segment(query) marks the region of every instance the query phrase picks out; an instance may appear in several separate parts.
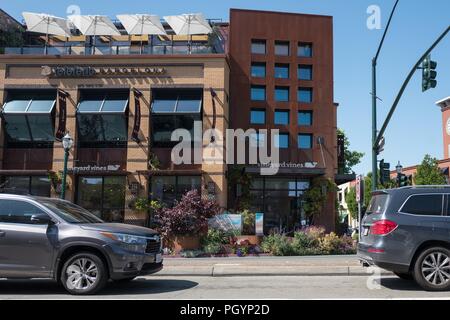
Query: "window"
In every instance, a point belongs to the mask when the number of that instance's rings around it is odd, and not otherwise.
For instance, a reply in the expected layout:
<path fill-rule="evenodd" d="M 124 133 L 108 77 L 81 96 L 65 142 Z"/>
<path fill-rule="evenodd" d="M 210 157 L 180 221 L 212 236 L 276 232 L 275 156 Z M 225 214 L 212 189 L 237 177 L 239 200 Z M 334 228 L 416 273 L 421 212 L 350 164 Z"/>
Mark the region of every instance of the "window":
<path fill-rule="evenodd" d="M 250 136 L 250 146 L 254 148 L 260 147 L 264 147 L 266 143 L 265 140 L 265 134 L 263 133 L 252 133 Z"/>
<path fill-rule="evenodd" d="M 312 147 L 312 134 L 299 134 L 298 137 L 298 148 L 301 149 L 311 149 Z"/>
<path fill-rule="evenodd" d="M 277 87 L 279 86 L 275 87 L 275 101 L 280 102 L 285 102 L 289 101 L 289 87 Z"/>
<path fill-rule="evenodd" d="M 266 114 L 265 110 L 257 109 L 253 109 L 251 110 L 250 119 L 250 123 L 253 124 L 265 124 L 265 118 Z"/>
<path fill-rule="evenodd" d="M 0 192 L 3 193 L 39 196 L 46 197 L 50 197 L 51 189 L 51 184 L 50 180 L 48 176 L 4 176 L 1 180 L 1 187 Z"/>
<path fill-rule="evenodd" d="M 289 77 L 289 64 L 275 64 L 275 78 L 286 79 L 290 78 Z"/>
<path fill-rule="evenodd" d="M 289 148 L 289 134 L 287 133 L 282 133 L 275 135 L 275 147 L 277 148 L 284 149 Z"/>
<path fill-rule="evenodd" d="M 298 114 L 298 125 L 301 126 L 311 126 L 312 124 L 312 112 L 310 111 L 299 111 Z"/>
<path fill-rule="evenodd" d="M 128 116 L 127 112 L 128 108 L 129 91 L 114 91 L 106 93 L 97 91 L 85 91 L 81 93 L 81 98 L 77 108 L 77 114 L 78 142 L 80 147 L 92 148 L 105 147 L 122 147 L 126 146 L 128 138 Z"/>
<path fill-rule="evenodd" d="M 289 110 L 277 110 L 275 111 L 274 120 L 274 124 L 277 125 L 288 125 L 289 123 Z"/>
<path fill-rule="evenodd" d="M 55 123 L 56 92 L 47 90 L 39 91 L 27 91 L 16 90 L 8 92 L 8 100 L 4 105 L 1 114 L 3 120 L 6 139 L 6 143 L 10 146 L 15 147 L 25 146 L 42 147 L 52 147 L 54 139 Z"/>
<path fill-rule="evenodd" d="M 188 130 L 191 134 L 192 139 L 197 139 L 194 134 L 195 122 L 202 121 L 202 100 L 203 93 L 202 89 L 180 89 L 176 90 L 170 89 L 159 89 L 152 92 L 153 99 L 152 103 L 151 130 L 152 142 L 154 147 L 158 147 L 165 148 L 172 147 L 178 143 L 177 141 L 171 141 L 171 136 L 173 131 L 179 128 Z"/>
<path fill-rule="evenodd" d="M 301 57 L 312 57 L 313 53 L 312 47 L 312 43 L 299 43 L 298 48 L 298 56 Z"/>
<path fill-rule="evenodd" d="M 287 41 L 275 41 L 275 55 L 286 56 L 290 55 L 289 54 L 289 42 Z"/>
<path fill-rule="evenodd" d="M 264 40 L 252 40 L 251 47 L 251 53 L 254 54 L 266 54 L 266 41 Z"/>
<path fill-rule="evenodd" d="M 151 190 L 152 198 L 160 201 L 170 207 L 174 205 L 175 200 L 180 200 L 184 194 L 192 190 L 196 190 L 201 193 L 201 176 L 153 176 L 151 179 Z"/>
<path fill-rule="evenodd" d="M 310 65 L 299 65 L 298 70 L 298 79 L 301 80 L 312 80 L 312 66 Z"/>
<path fill-rule="evenodd" d="M 265 101 L 266 99 L 266 90 L 265 86 L 251 86 L 251 100 L 254 101 Z"/>
<path fill-rule="evenodd" d="M 254 77 L 259 77 L 264 78 L 266 75 L 266 64 L 264 63 L 258 63 L 254 62 L 251 66 L 251 76 Z"/>
<path fill-rule="evenodd" d="M 298 97 L 297 95 L 298 102 L 305 103 L 311 103 L 313 98 L 313 92 L 312 88 L 299 88 L 298 91 Z"/>
<path fill-rule="evenodd" d="M 429 194 L 425 195 L 414 195 L 409 198 L 403 206 L 400 211 L 404 213 L 419 215 L 431 215 L 438 216 L 442 215 L 443 198 L 443 194 Z"/>
<path fill-rule="evenodd" d="M 77 194 L 77 204 L 91 212 L 106 222 L 124 222 L 125 198 L 126 177 L 122 176 L 103 176 L 82 177 L 78 177 Z"/>
<path fill-rule="evenodd" d="M 30 224 L 35 224 L 31 220 L 32 215 L 41 214 L 45 213 L 41 209 L 30 203 L 24 201 L 12 200 L 5 200 L 1 199 L 0 202 L 0 222 L 5 223 Z"/>

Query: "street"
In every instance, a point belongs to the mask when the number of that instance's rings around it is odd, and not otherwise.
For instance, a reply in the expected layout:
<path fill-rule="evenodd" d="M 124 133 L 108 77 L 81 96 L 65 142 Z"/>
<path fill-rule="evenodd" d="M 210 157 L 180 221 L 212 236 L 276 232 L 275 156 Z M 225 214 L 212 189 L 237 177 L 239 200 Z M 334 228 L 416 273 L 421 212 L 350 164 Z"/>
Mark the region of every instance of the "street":
<path fill-rule="evenodd" d="M 88 300 L 97 299 L 218 299 L 356 299 L 450 299 L 450 292 L 433 293 L 422 291 L 414 282 L 402 280 L 394 276 L 382 276 L 380 289 L 368 289 L 367 284 L 368 276 L 285 276 L 257 277 L 253 276 L 239 277 L 156 276 L 139 278 L 129 283 L 111 283 L 98 295 L 89 297 Z M 59 286 L 49 280 L 0 280 L 0 299 L 82 299 L 84 297 L 70 296 Z"/>

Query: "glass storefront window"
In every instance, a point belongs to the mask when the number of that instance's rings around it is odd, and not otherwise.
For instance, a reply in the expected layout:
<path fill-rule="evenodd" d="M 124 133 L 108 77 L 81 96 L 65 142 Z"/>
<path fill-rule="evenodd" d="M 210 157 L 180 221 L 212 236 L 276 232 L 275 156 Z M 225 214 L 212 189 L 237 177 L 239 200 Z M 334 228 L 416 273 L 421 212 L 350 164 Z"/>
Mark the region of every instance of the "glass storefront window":
<path fill-rule="evenodd" d="M 51 184 L 50 179 L 46 176 L 4 176 L 1 180 L 0 192 L 5 193 L 25 195 L 29 195 L 46 197 L 50 197 L 51 189 Z"/>
<path fill-rule="evenodd" d="M 183 195 L 187 192 L 191 190 L 197 190 L 201 192 L 201 176 L 155 176 L 151 178 L 151 197 L 161 202 L 170 207 L 174 205 L 176 200 L 180 200 Z"/>
<path fill-rule="evenodd" d="M 125 197 L 126 177 L 120 176 L 107 176 L 103 177 L 78 177 L 77 194 L 77 204 L 93 213 L 102 219 L 108 222 L 123 222 L 124 218 L 125 202 Z"/>

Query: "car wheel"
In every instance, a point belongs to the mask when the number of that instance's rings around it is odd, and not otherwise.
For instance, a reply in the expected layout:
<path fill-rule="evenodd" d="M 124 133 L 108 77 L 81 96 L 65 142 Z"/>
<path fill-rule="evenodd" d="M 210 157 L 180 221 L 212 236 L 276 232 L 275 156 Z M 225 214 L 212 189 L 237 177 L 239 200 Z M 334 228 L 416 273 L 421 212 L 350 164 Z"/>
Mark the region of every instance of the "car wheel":
<path fill-rule="evenodd" d="M 405 273 L 395 272 L 393 273 L 401 279 L 406 280 L 414 280 L 414 279 L 411 273 Z"/>
<path fill-rule="evenodd" d="M 62 270 L 61 279 L 61 283 L 70 294 L 77 295 L 86 295 L 93 294 L 103 288 L 107 282 L 108 278 L 104 263 L 97 255 L 90 253 L 79 253 L 70 257 L 65 263 Z"/>
<path fill-rule="evenodd" d="M 430 291 L 444 291 L 450 289 L 450 250 L 442 247 L 432 247 L 421 252 L 416 261 L 414 267 L 414 278 L 419 285 L 424 289 Z"/>

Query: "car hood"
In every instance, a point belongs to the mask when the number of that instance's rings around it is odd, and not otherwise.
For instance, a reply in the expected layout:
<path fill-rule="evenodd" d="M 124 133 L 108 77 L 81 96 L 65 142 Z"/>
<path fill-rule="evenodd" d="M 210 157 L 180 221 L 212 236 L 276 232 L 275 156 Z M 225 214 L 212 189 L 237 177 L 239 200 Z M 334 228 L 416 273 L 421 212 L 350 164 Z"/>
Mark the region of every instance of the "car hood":
<path fill-rule="evenodd" d="M 116 233 L 120 233 L 132 235 L 143 236 L 153 236 L 159 234 L 155 230 L 148 228 L 118 223 L 94 223 L 92 224 L 88 224 L 80 225 L 81 228 L 85 230 L 100 231 Z"/>

